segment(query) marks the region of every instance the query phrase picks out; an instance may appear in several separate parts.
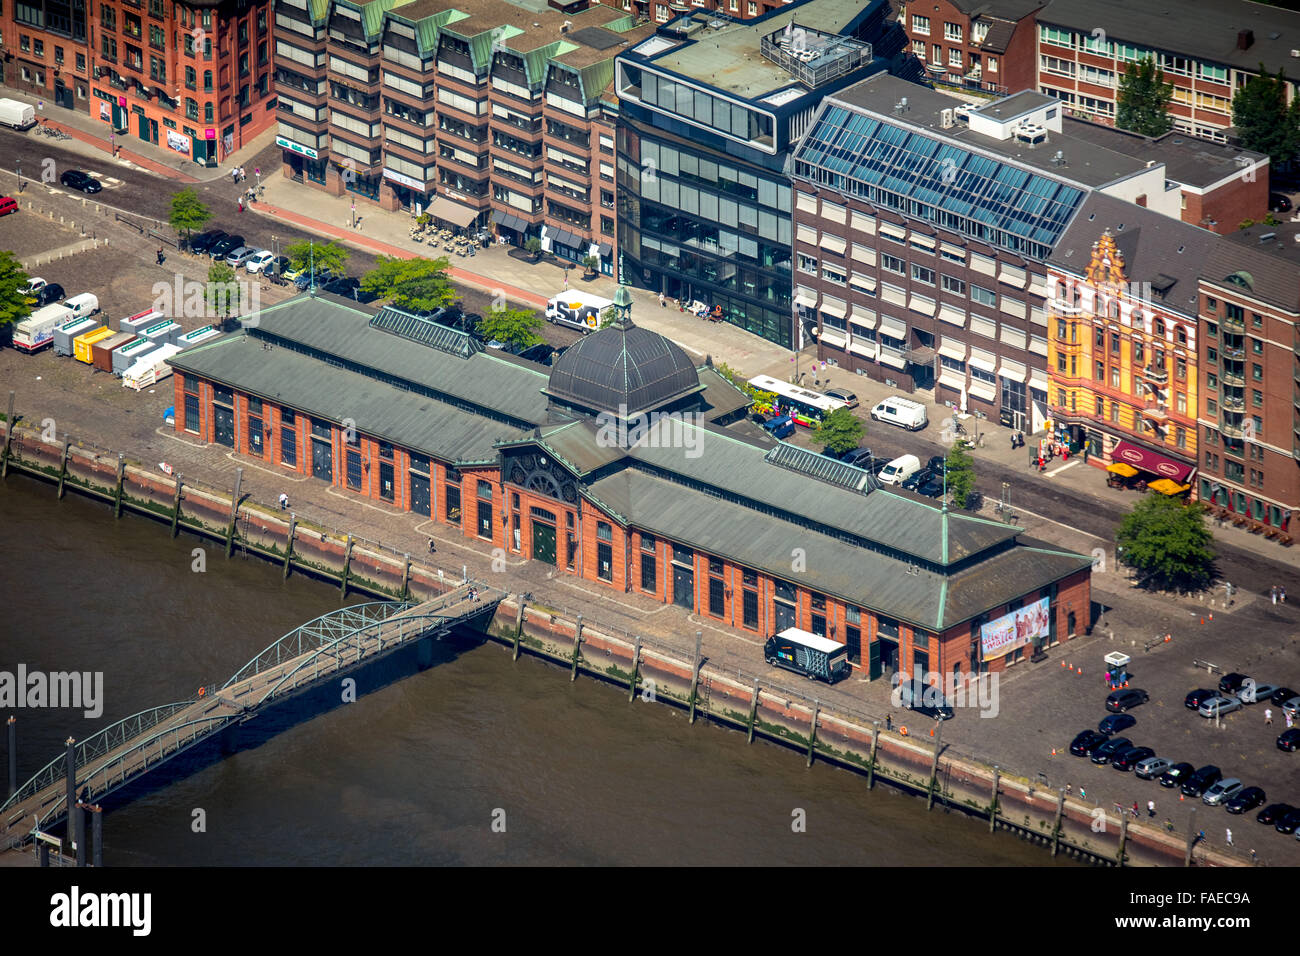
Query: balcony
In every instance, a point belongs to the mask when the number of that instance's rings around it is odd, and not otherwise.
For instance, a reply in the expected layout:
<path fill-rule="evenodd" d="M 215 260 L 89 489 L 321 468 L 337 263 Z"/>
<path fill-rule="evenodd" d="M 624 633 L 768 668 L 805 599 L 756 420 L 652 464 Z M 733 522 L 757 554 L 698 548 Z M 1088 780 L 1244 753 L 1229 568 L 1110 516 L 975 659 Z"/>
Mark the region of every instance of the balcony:
<path fill-rule="evenodd" d="M 1244 359 L 1246 351 L 1242 348 L 1237 348 L 1221 347 L 1220 352 L 1221 356 L 1227 359 L 1240 361 Z"/>
<path fill-rule="evenodd" d="M 1166 407 L 1159 405 L 1149 405 L 1142 409 L 1140 414 L 1144 418 L 1159 422 L 1167 422 L 1169 415 Z"/>
<path fill-rule="evenodd" d="M 1158 384 L 1167 384 L 1169 379 L 1169 374 L 1167 368 L 1158 368 L 1153 366 L 1149 366 L 1142 371 L 1142 377 L 1150 382 Z"/>
<path fill-rule="evenodd" d="M 1240 373 L 1224 370 L 1220 375 L 1220 379 L 1223 384 L 1239 387 L 1244 387 L 1245 384 L 1244 375 Z"/>
<path fill-rule="evenodd" d="M 1244 334 L 1246 330 L 1244 319 L 1244 315 L 1239 319 L 1229 317 L 1225 315 L 1220 321 L 1220 325 L 1223 330 L 1231 333 Z"/>
<path fill-rule="evenodd" d="M 1245 407 L 1244 399 L 1237 397 L 1232 397 L 1224 396 L 1220 402 L 1222 410 L 1240 413 L 1244 413 Z"/>
<path fill-rule="evenodd" d="M 1230 421 L 1226 414 L 1220 417 L 1219 430 L 1226 438 L 1239 439 L 1243 438 L 1243 431 L 1240 420 L 1235 422 Z"/>

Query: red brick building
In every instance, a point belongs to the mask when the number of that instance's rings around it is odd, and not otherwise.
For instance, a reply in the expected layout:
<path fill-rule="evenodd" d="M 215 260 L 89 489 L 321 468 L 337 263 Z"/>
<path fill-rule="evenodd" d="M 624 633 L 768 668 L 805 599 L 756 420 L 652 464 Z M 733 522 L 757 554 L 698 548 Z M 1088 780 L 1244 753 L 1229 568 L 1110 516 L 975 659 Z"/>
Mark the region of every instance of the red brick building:
<path fill-rule="evenodd" d="M 33 0 L 25 3 L 7 3 L 0 6 L 0 82 L 11 89 L 44 101 L 44 114 L 57 116 L 56 106 L 85 113 L 89 110 L 89 83 L 91 76 L 91 54 L 86 0 Z"/>
<path fill-rule="evenodd" d="M 898 6 L 898 18 L 906 31 L 912 54 L 925 63 L 929 79 L 938 84 L 1004 95 L 1035 88 L 1036 14 L 1048 0 L 911 0 Z"/>
<path fill-rule="evenodd" d="M 370 319 L 330 296 L 304 296 L 264 312 L 256 326 L 186 352 L 175 360 L 176 429 L 292 474 L 309 475 L 398 511 L 412 511 L 508 557 L 541 561 L 595 586 L 650 596 L 751 636 L 766 637 L 793 625 L 848 645 L 850 660 L 870 677 L 900 672 L 949 677 L 1005 668 L 1043 647 L 1086 631 L 1090 624 L 1090 558 L 1022 538 L 1020 529 L 942 508 L 911 493 L 878 489 L 867 472 L 752 434 L 743 420 L 749 401 L 709 365 L 698 369 L 675 344 L 622 318 L 574 346 L 550 370 L 483 349 L 459 332 L 389 308 Z"/>

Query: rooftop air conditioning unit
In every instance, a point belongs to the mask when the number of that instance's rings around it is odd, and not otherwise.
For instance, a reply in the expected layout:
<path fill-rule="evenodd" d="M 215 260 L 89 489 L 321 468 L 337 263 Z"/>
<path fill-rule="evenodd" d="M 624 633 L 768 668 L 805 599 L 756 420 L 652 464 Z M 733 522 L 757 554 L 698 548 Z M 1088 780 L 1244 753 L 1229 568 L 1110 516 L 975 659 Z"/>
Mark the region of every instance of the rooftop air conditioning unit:
<path fill-rule="evenodd" d="M 944 108 L 941 113 L 941 128 L 948 129 L 954 125 L 954 111 L 950 108 Z"/>

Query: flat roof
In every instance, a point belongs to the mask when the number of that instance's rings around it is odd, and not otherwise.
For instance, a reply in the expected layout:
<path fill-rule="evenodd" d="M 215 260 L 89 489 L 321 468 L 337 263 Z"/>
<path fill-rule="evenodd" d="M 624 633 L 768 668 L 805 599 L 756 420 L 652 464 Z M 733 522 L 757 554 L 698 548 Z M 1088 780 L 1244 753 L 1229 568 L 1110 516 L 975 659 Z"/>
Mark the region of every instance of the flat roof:
<path fill-rule="evenodd" d="M 744 22 L 721 18 L 715 13 L 704 11 L 669 22 L 680 27 L 685 18 L 698 17 L 707 25 L 666 51 L 648 58 L 653 65 L 743 99 L 758 99 L 799 83 L 792 74 L 763 56 L 760 51 L 761 38 L 796 22 L 826 33 L 839 34 L 868 6 L 861 0 L 807 0 L 803 3 L 791 5 L 768 17 Z M 718 28 L 707 26 L 711 22 L 720 23 Z"/>
<path fill-rule="evenodd" d="M 1010 96 L 992 101 L 978 108 L 974 112 L 1004 121 L 1009 120 L 1058 101 L 1054 98 L 1038 92 L 1026 90 L 1014 94 Z"/>
<path fill-rule="evenodd" d="M 1266 155 L 1193 137 L 1174 130 L 1155 139 L 1112 127 L 1067 117 L 1062 124 L 1064 132 L 1074 137 L 1089 140 L 1099 145 L 1143 160 L 1151 159 L 1164 164 L 1167 179 L 1185 185 L 1201 188 L 1207 187 L 1241 170 L 1239 159 L 1243 158 L 1253 163 L 1267 159 Z"/>
<path fill-rule="evenodd" d="M 1147 168 L 1146 161 L 1068 134 L 1051 132 L 1046 142 L 1033 147 L 1012 138 L 1001 140 L 975 132 L 959 121 L 947 129 L 942 128 L 941 115 L 943 110 L 967 105 L 965 101 L 906 81 L 885 73 L 879 73 L 826 98 L 846 105 L 870 111 L 893 125 L 920 130 L 938 139 L 986 152 L 1040 171 L 1053 178 L 1098 189 Z M 905 112 L 895 112 L 895 104 L 905 97 L 909 104 Z M 1058 150 L 1064 152 L 1064 164 L 1056 165 L 1051 159 Z M 1017 94 L 1012 100 L 1039 94 Z"/>
<path fill-rule="evenodd" d="M 1096 28 L 1103 29 L 1108 38 L 1219 63 L 1256 74 L 1261 63 L 1272 72 L 1283 67 L 1294 73 L 1291 49 L 1300 49 L 1300 12 L 1242 0 L 1052 0 L 1037 16 L 1037 22 L 1068 27 L 1090 36 Z M 1253 42 L 1246 51 L 1237 49 L 1238 32 L 1246 29 L 1253 31 Z"/>

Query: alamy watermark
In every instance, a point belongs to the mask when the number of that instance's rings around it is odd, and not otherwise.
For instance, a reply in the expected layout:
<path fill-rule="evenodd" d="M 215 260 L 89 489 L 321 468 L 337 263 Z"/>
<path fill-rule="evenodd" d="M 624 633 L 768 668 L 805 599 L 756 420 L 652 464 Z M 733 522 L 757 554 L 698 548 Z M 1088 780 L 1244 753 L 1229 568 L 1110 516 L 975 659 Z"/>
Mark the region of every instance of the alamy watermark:
<path fill-rule="evenodd" d="M 910 707 L 916 706 L 963 708 L 979 708 L 981 718 L 995 718 L 1000 710 L 1000 675 L 996 673 L 971 674 L 961 677 L 953 673 L 923 672 L 915 679 L 904 672 L 896 672 L 891 679 L 892 688 L 890 698 L 891 707 L 901 708 L 905 706 L 904 695 L 908 695 Z"/>
<path fill-rule="evenodd" d="M 26 665 L 19 663 L 16 672 L 0 671 L 0 709 L 13 708 L 82 708 L 85 718 L 96 719 L 103 714 L 103 672 L 58 672 L 28 671 Z"/>
<path fill-rule="evenodd" d="M 658 448 L 677 447 L 685 449 L 687 458 L 697 458 L 702 454 L 703 416 L 694 412 L 652 413 L 639 413 L 629 416 L 626 404 L 620 404 L 618 413 L 601 412 L 596 416 L 597 426 L 596 444 L 600 447 L 617 447 L 621 448 L 640 447 Z"/>

